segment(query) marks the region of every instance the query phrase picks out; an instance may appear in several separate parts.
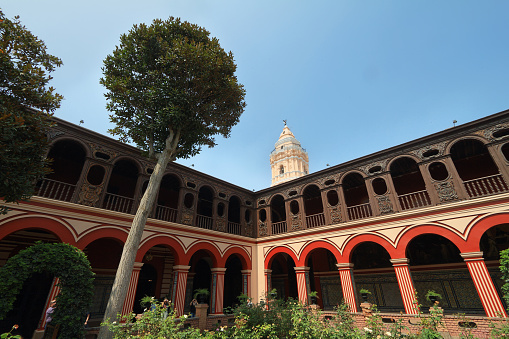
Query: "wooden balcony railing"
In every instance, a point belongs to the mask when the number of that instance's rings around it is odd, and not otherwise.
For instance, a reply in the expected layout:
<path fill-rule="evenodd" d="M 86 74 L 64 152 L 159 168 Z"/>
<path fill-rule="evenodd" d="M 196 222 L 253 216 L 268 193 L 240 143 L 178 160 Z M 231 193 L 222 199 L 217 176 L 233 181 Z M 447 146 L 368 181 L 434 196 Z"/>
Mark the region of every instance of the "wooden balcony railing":
<path fill-rule="evenodd" d="M 231 234 L 241 235 L 241 225 L 238 223 L 232 222 L 228 222 L 227 227 L 227 232 Z"/>
<path fill-rule="evenodd" d="M 317 213 L 319 214 L 309 215 L 311 216 L 306 216 L 306 224 L 307 228 L 311 228 L 325 225 L 325 218 L 324 213 Z"/>
<path fill-rule="evenodd" d="M 213 221 L 212 217 L 205 216 L 201 215 L 197 215 L 196 220 L 196 226 L 202 228 L 212 230 L 213 222 Z"/>
<path fill-rule="evenodd" d="M 176 222 L 177 218 L 178 211 L 179 210 L 168 207 L 160 205 L 157 205 L 156 208 L 155 215 L 155 219 L 171 222 Z"/>
<path fill-rule="evenodd" d="M 132 214 L 132 211 L 134 202 L 133 198 L 126 197 L 110 193 L 106 193 L 103 205 L 103 208 L 106 209 L 119 212 Z"/>
<path fill-rule="evenodd" d="M 398 196 L 399 200 L 402 210 L 406 210 L 411 209 L 428 206 L 431 205 L 431 200 L 426 190 L 422 190 L 424 191 L 419 191 L 411 193 Z"/>
<path fill-rule="evenodd" d="M 348 214 L 349 220 L 353 220 L 371 217 L 372 215 L 372 211 L 371 207 L 369 203 L 365 203 L 365 204 L 356 205 L 356 206 L 347 207 Z"/>
<path fill-rule="evenodd" d="M 469 196 L 472 198 L 480 197 L 500 193 L 505 192 L 509 190 L 507 184 L 500 173 L 496 175 L 494 175 L 476 179 L 465 181 L 464 182 L 465 187 Z"/>
<path fill-rule="evenodd" d="M 40 182 L 40 184 L 36 190 L 35 195 L 47 198 L 52 199 L 70 202 L 72 198 L 76 186 L 71 184 L 61 182 L 45 178 Z"/>
<path fill-rule="evenodd" d="M 272 234 L 277 234 L 286 233 L 287 231 L 287 225 L 286 221 L 284 221 L 280 222 L 272 223 Z"/>

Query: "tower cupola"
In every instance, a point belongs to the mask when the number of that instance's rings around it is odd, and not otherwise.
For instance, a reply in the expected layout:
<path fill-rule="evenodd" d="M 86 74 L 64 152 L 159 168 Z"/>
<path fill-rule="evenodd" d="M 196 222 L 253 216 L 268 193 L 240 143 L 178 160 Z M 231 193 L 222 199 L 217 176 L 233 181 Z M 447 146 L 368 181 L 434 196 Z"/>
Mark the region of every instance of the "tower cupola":
<path fill-rule="evenodd" d="M 309 166 L 309 161 L 307 152 L 296 138 L 287 125 L 285 120 L 285 125 L 282 132 L 279 137 L 278 141 L 275 144 L 275 148 L 270 155 L 270 160 L 272 175 L 272 186 L 294 179 L 301 177 L 308 174 Z"/>

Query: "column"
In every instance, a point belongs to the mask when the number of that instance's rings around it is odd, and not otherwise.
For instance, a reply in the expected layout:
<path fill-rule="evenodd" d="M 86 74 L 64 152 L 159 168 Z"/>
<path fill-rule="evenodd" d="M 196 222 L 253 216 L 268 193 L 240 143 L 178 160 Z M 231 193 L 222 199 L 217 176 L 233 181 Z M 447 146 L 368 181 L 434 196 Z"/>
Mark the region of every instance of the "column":
<path fill-rule="evenodd" d="M 411 276 L 408 263 L 410 261 L 406 258 L 400 258 L 396 259 L 392 259 L 390 260 L 394 267 L 403 302 L 405 309 L 406 314 L 418 314 L 419 310 L 416 304 L 414 304 L 415 298 L 414 292 L 415 288 Z"/>
<path fill-rule="evenodd" d="M 465 253 L 460 253 L 466 263 L 471 276 L 484 308 L 487 316 L 490 317 L 507 317 L 507 314 L 498 295 L 492 280 L 486 267 L 483 257 L 483 252 L 469 252 Z"/>
<path fill-rule="evenodd" d="M 251 297 L 250 289 L 251 287 L 251 270 L 241 270 L 242 276 L 242 293 L 248 296 L 249 297 Z"/>
<path fill-rule="evenodd" d="M 132 312 L 135 299 L 136 291 L 138 283 L 138 280 L 141 269 L 144 264 L 140 262 L 135 262 L 131 276 L 126 298 L 125 298 L 122 310 L 122 316 L 126 315 Z"/>
<path fill-rule="evenodd" d="M 226 268 L 212 268 L 211 271 L 212 276 L 211 301 L 210 312 L 213 314 L 223 314 L 224 286 L 224 277 Z"/>
<path fill-rule="evenodd" d="M 184 308 L 186 292 L 187 278 L 190 266 L 182 265 L 177 265 L 173 267 L 174 276 L 173 281 L 172 302 L 173 300 L 176 316 L 178 317 L 184 314 Z"/>
<path fill-rule="evenodd" d="M 44 324 L 46 313 L 45 313 L 50 304 L 52 300 L 56 299 L 57 295 L 60 293 L 59 278 L 55 277 L 53 280 L 50 290 L 50 292 L 45 303 L 45 307 L 43 309 L 42 315 L 37 328 L 37 331 L 44 331 Z"/>
<path fill-rule="evenodd" d="M 264 270 L 265 276 L 265 293 L 268 294 L 272 289 L 271 277 L 272 271 L 271 269 L 266 269 Z"/>
<path fill-rule="evenodd" d="M 508 183 L 509 185 L 509 170 L 508 170 L 505 158 L 502 153 L 500 149 L 501 144 L 496 145 L 492 144 L 491 144 L 487 146 L 487 148 L 491 157 L 502 175 L 507 185 Z"/>
<path fill-rule="evenodd" d="M 356 292 L 353 275 L 353 263 L 338 263 L 336 265 L 339 271 L 340 278 L 341 282 L 341 286 L 343 294 L 343 298 L 348 305 L 352 313 L 358 312 L 356 298 Z"/>
<path fill-rule="evenodd" d="M 298 294 L 299 301 L 303 304 L 309 304 L 308 296 L 309 292 L 309 267 L 294 267 L 296 274 L 296 275 Z"/>

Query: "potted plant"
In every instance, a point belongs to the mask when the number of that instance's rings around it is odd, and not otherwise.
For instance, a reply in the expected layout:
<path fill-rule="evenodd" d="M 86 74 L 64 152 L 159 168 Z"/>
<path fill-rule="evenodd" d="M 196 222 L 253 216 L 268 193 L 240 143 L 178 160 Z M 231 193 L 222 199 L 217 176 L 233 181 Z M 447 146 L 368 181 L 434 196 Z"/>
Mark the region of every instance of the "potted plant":
<path fill-rule="evenodd" d="M 207 299 L 207 298 L 210 294 L 209 290 L 205 288 L 195 289 L 194 297 L 193 298 L 197 300 L 199 304 L 206 303 Z"/>
<path fill-rule="evenodd" d="M 368 298 L 368 295 L 372 293 L 369 290 L 362 288 L 359 292 L 361 296 L 363 301 L 366 302 L 367 302 Z"/>
<path fill-rule="evenodd" d="M 311 303 L 311 304 L 316 305 L 317 303 L 317 299 L 319 298 L 318 296 L 318 292 L 316 291 L 311 291 L 309 294 L 310 299 Z"/>
<path fill-rule="evenodd" d="M 431 302 L 433 305 L 438 302 L 439 298 L 441 301 L 442 297 L 441 294 L 438 293 L 433 290 L 428 290 L 425 296 L 427 300 Z"/>

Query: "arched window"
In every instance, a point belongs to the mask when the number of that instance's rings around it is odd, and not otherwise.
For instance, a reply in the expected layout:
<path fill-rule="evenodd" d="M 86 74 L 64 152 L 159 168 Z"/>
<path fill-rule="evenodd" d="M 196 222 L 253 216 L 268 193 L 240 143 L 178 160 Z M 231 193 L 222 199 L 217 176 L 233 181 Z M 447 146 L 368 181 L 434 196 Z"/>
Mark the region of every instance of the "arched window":
<path fill-rule="evenodd" d="M 280 166 L 280 174 L 284 174 L 284 166 Z"/>

